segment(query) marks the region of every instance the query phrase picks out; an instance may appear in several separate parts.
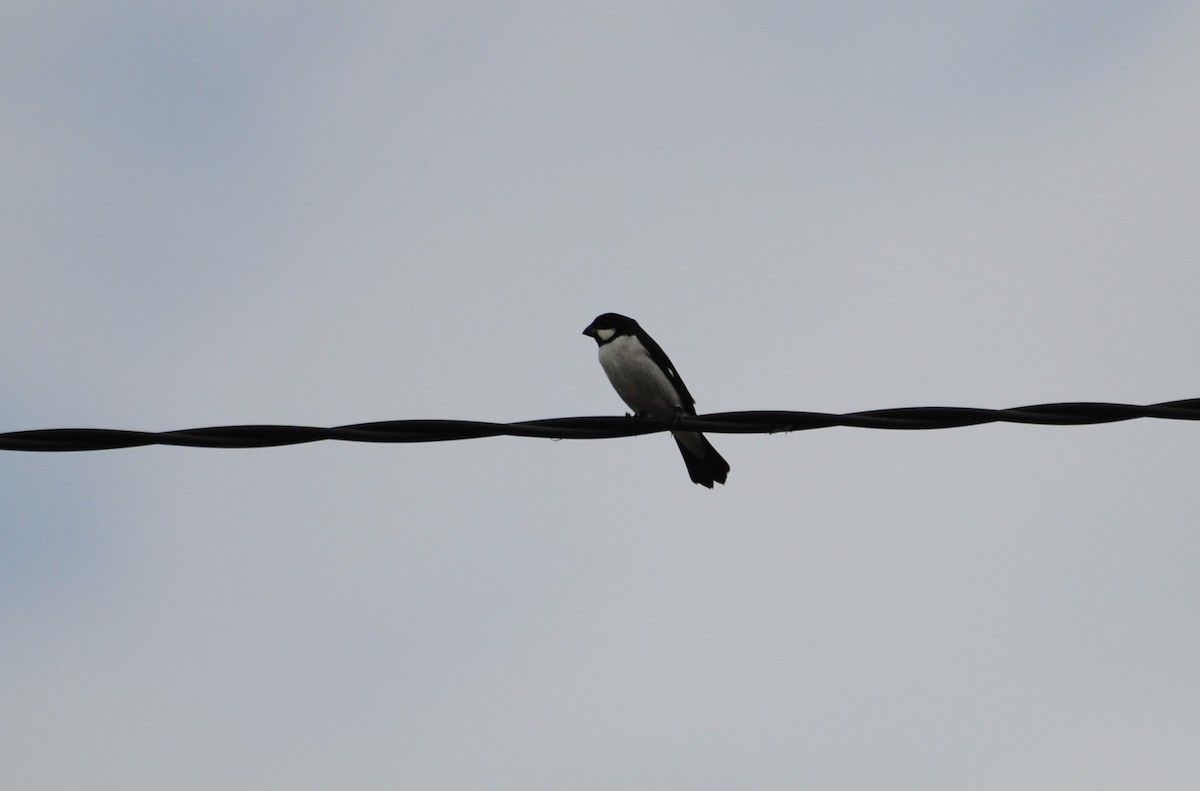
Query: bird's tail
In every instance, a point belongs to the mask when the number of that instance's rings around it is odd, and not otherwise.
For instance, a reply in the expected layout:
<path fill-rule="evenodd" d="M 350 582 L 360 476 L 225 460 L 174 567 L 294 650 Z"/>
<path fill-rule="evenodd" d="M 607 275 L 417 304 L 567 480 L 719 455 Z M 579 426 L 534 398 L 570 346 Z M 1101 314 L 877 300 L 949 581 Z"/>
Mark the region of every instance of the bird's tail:
<path fill-rule="evenodd" d="M 703 434 L 696 432 L 672 432 L 685 462 L 692 481 L 711 489 L 715 483 L 725 483 L 730 467 L 726 461 L 716 450 Z"/>

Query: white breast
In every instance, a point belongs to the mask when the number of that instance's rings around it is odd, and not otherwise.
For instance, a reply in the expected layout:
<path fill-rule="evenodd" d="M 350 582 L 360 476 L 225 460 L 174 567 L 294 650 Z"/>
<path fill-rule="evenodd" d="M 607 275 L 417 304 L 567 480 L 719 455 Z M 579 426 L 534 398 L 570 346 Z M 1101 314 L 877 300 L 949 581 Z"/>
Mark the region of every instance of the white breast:
<path fill-rule="evenodd" d="M 622 399 L 637 415 L 674 415 L 681 407 L 680 399 L 673 384 L 659 368 L 636 337 L 623 335 L 599 347 L 599 360 L 612 385 Z"/>

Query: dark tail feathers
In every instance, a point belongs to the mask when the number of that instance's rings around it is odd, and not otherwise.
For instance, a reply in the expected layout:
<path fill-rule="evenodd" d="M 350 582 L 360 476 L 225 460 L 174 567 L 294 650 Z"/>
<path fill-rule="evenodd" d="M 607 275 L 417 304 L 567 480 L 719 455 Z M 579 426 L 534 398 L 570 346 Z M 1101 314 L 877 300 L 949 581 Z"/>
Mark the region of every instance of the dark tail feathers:
<path fill-rule="evenodd" d="M 716 450 L 703 434 L 692 432 L 672 432 L 685 462 L 692 481 L 712 489 L 715 483 L 725 484 L 730 467 L 726 461 Z"/>

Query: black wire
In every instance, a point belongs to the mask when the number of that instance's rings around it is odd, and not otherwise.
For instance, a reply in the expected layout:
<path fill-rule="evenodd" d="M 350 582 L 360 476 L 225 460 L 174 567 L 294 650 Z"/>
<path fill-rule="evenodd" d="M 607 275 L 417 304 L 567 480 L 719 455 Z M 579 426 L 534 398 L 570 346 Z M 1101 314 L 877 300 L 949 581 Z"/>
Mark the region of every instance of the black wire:
<path fill-rule="evenodd" d="M 943 429 L 999 422 L 1044 425 L 1084 425 L 1117 422 L 1139 418 L 1200 420 L 1200 399 L 1189 399 L 1144 406 L 1093 402 L 1044 404 L 1000 410 L 952 407 L 910 407 L 839 414 L 787 411 L 740 411 L 674 418 L 601 417 L 568 417 L 508 423 L 449 420 L 402 420 L 356 424 L 329 428 L 277 425 L 249 425 L 200 428 L 165 432 L 148 432 L 105 429 L 47 429 L 0 433 L 0 450 L 56 452 L 90 451 L 158 445 L 216 448 L 256 448 L 292 445 L 327 440 L 385 443 L 449 441 L 497 436 L 535 437 L 553 439 L 603 439 L 650 434 L 675 428 L 716 433 L 777 433 L 839 426 L 899 430 Z"/>

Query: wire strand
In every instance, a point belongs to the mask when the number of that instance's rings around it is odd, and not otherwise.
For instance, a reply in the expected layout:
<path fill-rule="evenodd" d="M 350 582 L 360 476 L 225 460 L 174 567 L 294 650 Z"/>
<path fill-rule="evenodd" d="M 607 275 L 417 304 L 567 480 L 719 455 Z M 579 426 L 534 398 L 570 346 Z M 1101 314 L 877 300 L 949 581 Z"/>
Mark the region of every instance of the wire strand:
<path fill-rule="evenodd" d="M 507 423 L 455 420 L 399 420 L 355 424 L 328 428 L 284 425 L 241 425 L 154 432 L 86 428 L 29 430 L 0 433 L 0 451 L 79 452 L 159 445 L 211 448 L 256 448 L 285 446 L 328 440 L 381 443 L 439 442 L 499 436 L 532 437 L 550 439 L 607 439 L 643 435 L 676 429 L 731 434 L 769 434 L 840 426 L 895 430 L 924 430 L 954 428 L 1000 422 L 1039 425 L 1091 425 L 1143 418 L 1200 421 L 1200 398 L 1166 402 L 1144 406 L 1096 402 L 1053 403 L 1005 409 L 949 407 L 906 407 L 839 414 L 796 411 L 740 411 L 671 418 L 597 416 L 556 418 Z"/>

